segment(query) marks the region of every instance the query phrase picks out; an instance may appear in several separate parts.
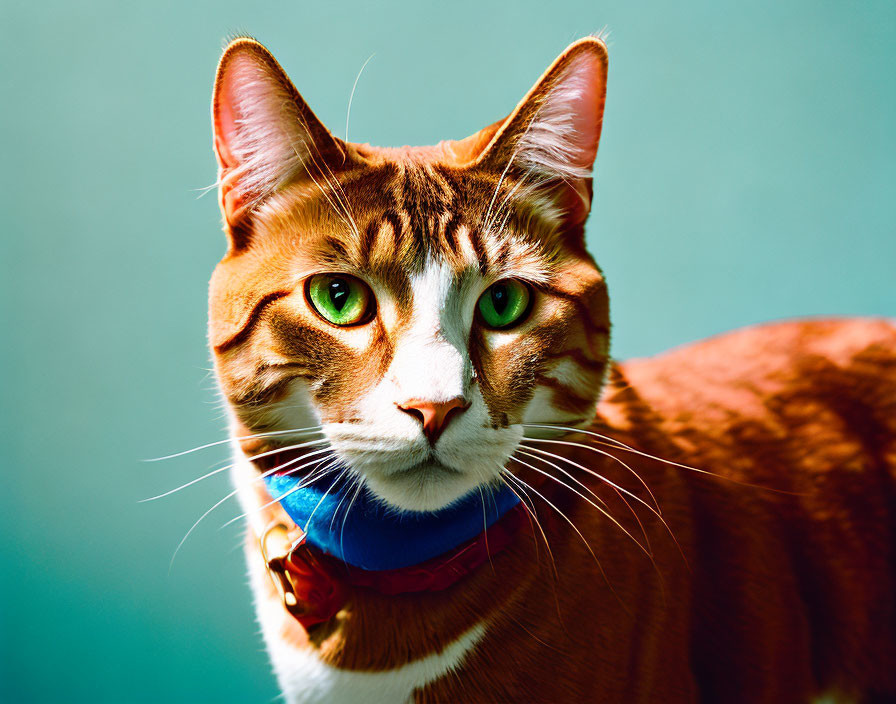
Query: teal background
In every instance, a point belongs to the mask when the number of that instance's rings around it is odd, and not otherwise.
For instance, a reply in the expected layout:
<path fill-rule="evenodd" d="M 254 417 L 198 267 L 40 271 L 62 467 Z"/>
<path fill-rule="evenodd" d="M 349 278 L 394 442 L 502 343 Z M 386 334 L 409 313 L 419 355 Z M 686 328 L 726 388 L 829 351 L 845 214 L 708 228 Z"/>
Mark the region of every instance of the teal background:
<path fill-rule="evenodd" d="M 216 450 L 151 465 L 139 461 L 225 437 L 221 409 L 210 374 L 205 335 L 206 281 L 224 246 L 215 195 L 197 196 L 215 177 L 207 108 L 221 39 L 233 32 L 251 32 L 270 47 L 323 120 L 342 135 L 349 93 L 360 65 L 374 52 L 354 96 L 350 138 L 380 144 L 426 143 L 465 135 L 506 114 L 568 41 L 606 26 L 612 31 L 608 105 L 596 176 L 596 201 L 588 239 L 611 284 L 616 356 L 640 355 L 753 322 L 803 314 L 896 314 L 896 129 L 896 3 L 885 1 L 639 2 L 356 2 L 24 3 L 0 3 L 2 265 L 0 568 L 0 701 L 9 702 L 269 702 L 277 695 L 252 615 L 237 526 L 218 530 L 238 509 L 227 503 L 196 529 L 168 570 L 174 548 L 196 518 L 230 489 L 221 475 L 158 502 L 139 504 L 138 500 L 177 486 L 226 458 Z"/>

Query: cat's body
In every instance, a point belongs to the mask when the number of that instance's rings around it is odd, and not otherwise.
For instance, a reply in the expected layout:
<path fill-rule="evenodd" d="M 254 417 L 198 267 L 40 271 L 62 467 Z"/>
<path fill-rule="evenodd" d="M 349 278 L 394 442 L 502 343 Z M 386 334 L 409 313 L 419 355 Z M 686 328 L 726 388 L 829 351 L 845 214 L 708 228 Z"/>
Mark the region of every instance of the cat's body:
<path fill-rule="evenodd" d="M 577 532 L 547 505 L 534 499 L 553 557 L 528 534 L 475 575 L 446 592 L 388 598 L 359 589 L 337 622 L 319 628 L 311 639 L 286 611 L 267 577 L 254 540 L 250 542 L 250 563 L 266 636 L 282 684 L 298 701 L 315 691 L 314 701 L 396 701 L 395 691 L 420 701 L 549 702 L 811 702 L 825 694 L 843 702 L 884 702 L 896 692 L 896 519 L 896 326 L 882 321 L 818 321 L 778 324 L 740 331 L 654 358 L 622 364 L 607 389 L 593 430 L 655 455 L 777 491 L 746 487 L 596 443 L 591 445 L 625 460 L 647 482 L 682 553 L 655 515 L 635 503 L 650 538 L 655 563 L 585 501 L 531 471 L 522 475 L 570 518 L 595 549 L 606 580 Z M 569 448 L 565 455 L 649 501 L 632 474 L 587 450 Z M 620 504 L 613 513 L 635 537 L 642 538 L 636 523 Z M 594 477 L 580 476 L 583 483 L 608 500 L 612 494 Z"/>
<path fill-rule="evenodd" d="M 284 694 L 295 702 L 807 702 L 824 695 L 862 703 L 896 697 L 896 545 L 896 325 L 883 321 L 821 321 L 779 324 L 737 332 L 651 359 L 610 366 L 606 285 L 583 245 L 582 227 L 590 205 L 590 171 L 600 131 L 606 64 L 604 45 L 590 38 L 568 49 L 510 117 L 471 138 L 433 148 L 386 150 L 344 143 L 327 134 L 265 50 L 249 39 L 232 43 L 220 67 L 215 100 L 216 141 L 230 250 L 212 279 L 210 328 L 219 379 L 232 408 L 240 498 L 250 517 L 248 557 L 262 628 Z M 444 590 L 391 594 L 349 584 L 336 612 L 306 628 L 289 612 L 268 574 L 258 542 L 271 522 L 293 523 L 260 481 L 272 472 L 323 481 L 335 470 L 396 511 L 437 512 L 475 491 L 508 485 L 530 518 L 490 560 Z"/>

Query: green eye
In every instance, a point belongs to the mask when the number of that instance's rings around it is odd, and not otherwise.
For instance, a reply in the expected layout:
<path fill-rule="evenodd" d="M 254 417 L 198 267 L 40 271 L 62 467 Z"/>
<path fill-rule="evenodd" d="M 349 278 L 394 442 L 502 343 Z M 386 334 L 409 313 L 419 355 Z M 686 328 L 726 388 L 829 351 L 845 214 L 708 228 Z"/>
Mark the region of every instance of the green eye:
<path fill-rule="evenodd" d="M 348 326 L 366 322 L 373 310 L 374 297 L 369 287 L 357 278 L 340 274 L 319 274 L 308 278 L 306 285 L 306 296 L 310 304 L 319 315 L 332 324 L 340 326 Z"/>
<path fill-rule="evenodd" d="M 529 311 L 530 306 L 531 294 L 529 287 L 520 281 L 512 279 L 506 279 L 497 282 L 487 289 L 481 296 L 477 305 L 479 313 L 486 326 L 497 329 L 507 328 L 521 321 Z"/>

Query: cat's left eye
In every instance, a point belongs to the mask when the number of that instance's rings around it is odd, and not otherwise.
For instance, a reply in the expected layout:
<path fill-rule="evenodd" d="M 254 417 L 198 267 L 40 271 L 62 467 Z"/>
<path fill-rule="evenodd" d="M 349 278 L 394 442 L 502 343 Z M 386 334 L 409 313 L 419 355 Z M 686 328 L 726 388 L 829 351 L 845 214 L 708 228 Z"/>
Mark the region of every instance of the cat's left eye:
<path fill-rule="evenodd" d="M 375 299 L 368 285 L 356 277 L 342 274 L 319 274 L 311 277 L 306 281 L 306 298 L 313 309 L 326 321 L 337 326 L 346 326 L 357 325 L 368 321 L 372 316 L 375 309 Z"/>
<path fill-rule="evenodd" d="M 477 304 L 478 313 L 481 320 L 487 327 L 495 329 L 505 329 L 521 322 L 529 312 L 532 295 L 528 285 L 516 279 L 504 279 L 493 284 L 482 294 Z"/>

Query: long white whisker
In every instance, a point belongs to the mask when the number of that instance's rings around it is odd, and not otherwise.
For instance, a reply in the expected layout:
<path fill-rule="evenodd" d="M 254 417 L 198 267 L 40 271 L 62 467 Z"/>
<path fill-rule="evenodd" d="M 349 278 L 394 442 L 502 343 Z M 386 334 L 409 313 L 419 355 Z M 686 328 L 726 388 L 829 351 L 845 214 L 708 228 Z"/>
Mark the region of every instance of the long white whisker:
<path fill-rule="evenodd" d="M 509 471 L 502 467 L 501 469 L 507 476 L 512 478 L 521 485 L 526 487 L 537 495 L 555 511 L 572 527 L 584 544 L 593 558 L 606 582 L 607 577 L 596 555 L 590 545 L 576 525 L 556 506 L 552 503 L 542 494 L 529 484 Z"/>
<path fill-rule="evenodd" d="M 616 519 L 607 511 L 583 494 L 556 477 L 514 456 L 513 460 L 519 463 L 538 473 L 551 479 L 573 492 L 599 511 L 624 533 L 643 551 L 650 557 L 652 553 L 646 548 Z"/>
<path fill-rule="evenodd" d="M 156 462 L 175 458 L 179 457 L 213 447 L 229 443 L 233 440 L 230 438 L 206 444 L 190 449 L 165 456 L 154 458 L 144 459 L 143 462 Z M 322 428 L 318 426 L 300 429 L 285 430 L 265 432 L 236 438 L 238 441 L 300 433 L 312 431 L 319 432 L 323 432 Z"/>
<path fill-rule="evenodd" d="M 555 579 L 559 580 L 559 576 L 554 558 L 545 532 L 538 518 L 534 503 L 522 488 L 518 486 L 519 492 L 507 481 L 502 472 L 499 477 L 503 484 L 518 498 L 525 508 L 531 520 L 533 520 L 539 531 L 545 543 L 548 554 L 550 558 Z M 537 555 L 537 537 L 533 536 L 535 540 L 536 550 Z M 507 475 L 513 475 L 508 470 Z"/>
<path fill-rule="evenodd" d="M 349 494 L 346 490 L 340 498 L 339 502 L 334 510 L 328 529 L 328 531 L 332 533 L 333 531 L 334 522 L 341 506 Z"/>
<path fill-rule="evenodd" d="M 518 452 L 532 458 L 540 461 L 556 469 L 587 491 L 596 500 L 602 504 L 605 508 L 609 509 L 608 504 L 589 487 L 582 482 L 569 472 L 551 461 L 522 449 L 522 447 L 518 447 L 514 454 Z"/>
<path fill-rule="evenodd" d="M 522 423 L 523 426 L 558 430 L 563 430 L 575 433 L 579 433 L 591 436 L 604 441 L 604 444 L 611 444 L 616 447 L 665 464 L 685 469 L 723 479 L 727 478 L 712 472 L 658 457 L 632 447 L 621 441 L 606 435 L 582 429 L 559 425 L 549 425 Z"/>
<path fill-rule="evenodd" d="M 331 452 L 330 448 L 325 448 L 322 450 L 315 451 L 302 457 L 296 458 L 263 473 L 249 481 L 239 486 L 216 503 L 204 513 L 200 517 L 190 528 L 181 540 L 174 552 L 169 565 L 169 573 L 176 557 L 180 549 L 188 538 L 205 517 L 229 499 L 236 495 L 240 490 L 290 465 L 312 456 L 325 452 Z"/>
<path fill-rule="evenodd" d="M 524 141 L 537 117 L 538 113 L 532 119 L 527 125 L 522 135 L 518 140 L 516 145 L 504 168 L 483 219 L 483 231 L 489 232 L 496 216 L 492 214 L 492 210 L 495 200 L 507 174 L 518 154 Z M 496 213 L 500 213 L 501 209 L 508 203 L 513 194 L 522 182 L 526 180 L 527 174 L 520 181 L 503 200 Z"/>
<path fill-rule="evenodd" d="M 533 452 L 559 460 L 584 471 L 612 487 L 616 490 L 630 497 L 642 505 L 655 515 L 665 528 L 676 545 L 683 558 L 687 562 L 682 549 L 670 527 L 663 516 L 658 510 L 636 495 L 624 488 L 616 484 L 599 473 L 567 458 L 532 446 L 526 446 Z M 601 454 L 605 454 L 610 458 L 615 460 L 634 473 L 631 469 L 620 460 L 611 454 L 596 450 Z M 637 521 L 641 524 L 640 518 L 635 514 Z M 563 443 L 578 446 L 574 443 Z M 580 447 L 589 447 L 585 444 Z"/>
<path fill-rule="evenodd" d="M 225 528 L 241 519 L 260 512 L 265 509 L 279 502 L 298 488 L 304 488 L 318 481 L 322 478 L 333 468 L 339 463 L 338 458 L 334 459 L 327 457 L 323 457 L 311 464 L 318 464 L 307 477 L 303 478 L 298 486 L 291 489 L 278 497 L 256 509 L 239 515 L 223 524 L 220 529 Z M 284 474 L 292 474 L 302 469 L 303 466 L 291 470 Z M 321 468 L 319 465 L 330 460 L 330 463 Z"/>
<path fill-rule="evenodd" d="M 141 503 L 152 501 L 163 498 L 219 473 L 230 469 L 234 467 L 236 463 L 232 463 L 214 470 L 200 477 L 190 481 L 176 488 L 155 496 L 137 501 Z M 299 449 L 313 445 L 317 445 L 328 441 L 324 438 L 295 445 L 282 447 L 272 450 L 251 457 L 245 458 L 251 461 L 257 459 L 281 452 Z"/>
<path fill-rule="evenodd" d="M 230 521 L 221 528 L 223 528 L 238 519 L 258 512 L 274 504 L 279 502 L 300 490 L 309 486 L 319 480 L 328 473 L 329 469 L 322 471 L 314 476 L 310 476 L 300 481 L 300 483 L 293 487 L 270 502 L 259 508 Z M 325 461 L 329 458 L 324 458 L 318 461 Z M 332 468 L 336 464 L 332 464 L 327 466 Z"/>
<path fill-rule="evenodd" d="M 588 487 L 572 474 L 544 457 L 528 452 L 520 447 L 516 451 L 550 466 L 556 469 L 583 488 L 596 499 L 609 511 L 609 506 Z M 643 523 L 637 513 L 632 507 L 619 490 L 614 489 L 615 492 L 626 505 L 636 520 L 645 539 L 645 543 L 650 553 L 653 553 L 649 538 Z"/>
<path fill-rule="evenodd" d="M 348 103 L 346 118 L 345 133 L 345 141 L 348 142 L 349 128 L 349 121 L 353 99 L 354 94 L 360 78 L 369 62 L 370 62 L 375 55 L 373 52 L 362 65 L 356 77 L 352 87 Z"/>
<path fill-rule="evenodd" d="M 483 535 L 485 543 L 486 552 L 488 559 L 494 573 L 494 565 L 490 553 L 487 534 L 488 530 L 487 519 L 487 511 L 485 501 L 484 493 L 481 485 L 477 487 L 480 494 L 482 508 L 483 522 Z"/>
<path fill-rule="evenodd" d="M 649 508 L 653 512 L 661 517 L 662 513 L 661 509 L 653 493 L 645 481 L 635 470 L 622 460 L 607 452 L 583 443 L 576 443 L 568 441 L 533 438 L 524 438 L 525 441 L 538 443 L 559 444 L 568 446 L 577 447 L 591 451 L 614 460 L 632 474 L 645 489 L 654 503 L 654 507 L 650 507 L 646 502 L 630 492 L 614 484 L 609 480 L 598 474 L 594 474 L 592 470 L 588 470 L 566 458 L 564 460 L 573 465 L 590 472 L 612 486 L 624 492 L 637 500 Z M 542 449 L 537 451 L 544 452 Z"/>
<path fill-rule="evenodd" d="M 333 480 L 328 488 L 321 497 L 310 514 L 303 528 L 302 529 L 304 533 L 307 533 L 312 519 L 317 510 L 330 492 L 342 479 L 349 470 L 349 467 L 343 467 L 342 471 L 337 476 L 335 480 Z"/>
<path fill-rule="evenodd" d="M 340 554 L 344 557 L 344 531 L 349 513 L 360 493 L 363 487 L 363 482 L 358 479 L 356 490 L 346 509 L 340 531 Z"/>

